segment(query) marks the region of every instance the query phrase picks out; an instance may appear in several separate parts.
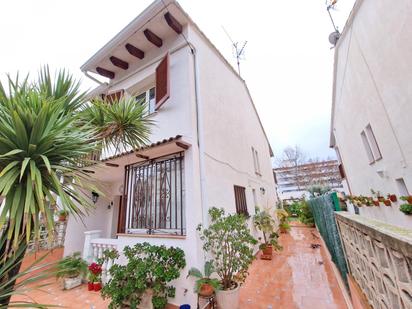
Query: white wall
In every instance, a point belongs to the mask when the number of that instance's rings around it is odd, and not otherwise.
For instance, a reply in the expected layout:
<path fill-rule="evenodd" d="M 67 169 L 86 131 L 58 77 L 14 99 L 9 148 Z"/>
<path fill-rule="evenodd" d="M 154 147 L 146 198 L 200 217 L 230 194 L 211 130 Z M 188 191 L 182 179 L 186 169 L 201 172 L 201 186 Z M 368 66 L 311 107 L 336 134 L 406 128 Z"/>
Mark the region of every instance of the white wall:
<path fill-rule="evenodd" d="M 410 86 L 412 78 L 412 58 L 410 52 L 412 48 L 412 7 L 409 0 L 387 1 L 362 0 L 358 1 L 351 26 L 346 28 L 336 48 L 336 66 L 334 92 L 333 132 L 343 161 L 352 195 L 371 195 L 370 189 L 378 190 L 385 195 L 389 193 L 400 194 L 394 179 L 403 178 L 412 195 L 412 122 L 410 118 L 412 111 L 412 87 Z M 360 134 L 370 122 L 383 158 L 373 164 L 369 163 Z"/>
<path fill-rule="evenodd" d="M 200 83 L 199 88 L 201 100 L 204 130 L 207 199 L 208 207 L 223 207 L 231 212 L 236 212 L 235 206 L 234 185 L 242 186 L 246 188 L 247 201 L 249 213 L 254 214 L 255 205 L 252 193 L 252 189 L 256 191 L 257 205 L 264 207 L 275 207 L 276 201 L 275 185 L 273 175 L 268 142 L 265 137 L 245 84 L 229 67 L 200 35 L 194 28 L 189 34 L 189 38 L 197 50 Z M 260 164 L 261 176 L 255 174 L 252 152 L 252 146 L 258 151 Z M 264 188 L 266 193 L 262 194 L 260 188 Z"/>

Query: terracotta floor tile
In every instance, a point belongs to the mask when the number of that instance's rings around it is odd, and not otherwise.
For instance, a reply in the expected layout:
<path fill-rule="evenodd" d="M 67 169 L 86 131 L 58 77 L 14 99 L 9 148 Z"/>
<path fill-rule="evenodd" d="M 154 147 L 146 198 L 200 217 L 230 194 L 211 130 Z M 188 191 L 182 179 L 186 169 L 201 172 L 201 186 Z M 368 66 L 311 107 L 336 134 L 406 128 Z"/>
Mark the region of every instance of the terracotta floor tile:
<path fill-rule="evenodd" d="M 250 275 L 241 288 L 240 301 L 240 309 L 347 309 L 346 304 L 333 273 L 330 263 L 321 249 L 311 249 L 310 244 L 320 242 L 312 233 L 318 234 L 315 229 L 304 227 L 293 227 L 290 233 L 281 235 L 280 242 L 284 248 L 282 252 L 276 253 L 271 261 L 266 261 L 258 259 L 254 261 L 249 270 Z M 88 292 L 86 284 L 69 291 L 62 291 L 56 279 L 49 279 L 50 286 L 43 287 L 42 291 L 36 290 L 29 293 L 31 299 L 40 303 L 57 304 L 70 309 L 107 309 L 109 301 L 103 300 L 98 292 Z M 62 254 L 62 250 L 56 250 L 49 256 L 47 261 L 60 258 Z M 36 257 L 29 255 L 25 261 L 26 265 Z M 12 300 L 29 300 L 29 298 L 21 296 Z"/>

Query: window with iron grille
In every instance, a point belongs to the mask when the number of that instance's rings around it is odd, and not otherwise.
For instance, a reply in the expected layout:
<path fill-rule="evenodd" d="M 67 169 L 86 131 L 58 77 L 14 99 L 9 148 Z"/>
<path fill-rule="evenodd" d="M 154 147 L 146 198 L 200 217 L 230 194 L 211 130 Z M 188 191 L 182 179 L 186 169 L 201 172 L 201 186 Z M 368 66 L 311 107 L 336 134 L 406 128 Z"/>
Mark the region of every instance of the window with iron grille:
<path fill-rule="evenodd" d="M 165 233 L 179 235 L 186 235 L 184 208 L 184 161 L 183 152 L 179 154 L 142 163 L 126 166 L 126 173 L 125 177 L 126 185 L 126 203 L 127 207 L 126 216 L 126 232 L 131 233 L 135 233 L 160 234 Z"/>
<path fill-rule="evenodd" d="M 242 214 L 246 216 L 249 216 L 246 199 L 245 188 L 240 186 L 234 185 L 234 190 L 236 207 L 236 211 L 238 214 Z"/>

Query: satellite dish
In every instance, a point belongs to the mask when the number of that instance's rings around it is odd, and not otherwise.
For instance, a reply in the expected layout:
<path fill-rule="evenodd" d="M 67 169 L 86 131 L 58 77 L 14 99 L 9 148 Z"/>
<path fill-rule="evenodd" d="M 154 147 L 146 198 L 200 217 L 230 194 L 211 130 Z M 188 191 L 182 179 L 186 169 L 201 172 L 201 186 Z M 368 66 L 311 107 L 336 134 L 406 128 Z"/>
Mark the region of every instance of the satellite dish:
<path fill-rule="evenodd" d="M 334 46 L 335 46 L 339 39 L 340 35 L 339 31 L 336 31 L 332 32 L 329 36 L 329 42 Z"/>

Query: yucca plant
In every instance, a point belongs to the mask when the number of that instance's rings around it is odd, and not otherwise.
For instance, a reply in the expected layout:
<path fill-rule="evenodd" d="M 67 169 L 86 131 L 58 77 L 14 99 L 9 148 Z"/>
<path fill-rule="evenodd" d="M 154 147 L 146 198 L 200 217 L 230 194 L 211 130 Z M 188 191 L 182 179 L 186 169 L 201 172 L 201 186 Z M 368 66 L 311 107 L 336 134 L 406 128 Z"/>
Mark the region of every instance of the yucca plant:
<path fill-rule="evenodd" d="M 123 148 L 136 148 L 147 142 L 152 123 L 141 105 L 132 103 L 133 99 L 123 99 L 110 105 L 101 100 L 87 101 L 85 94 L 79 91 L 80 85 L 66 71 L 60 71 L 55 78 L 51 77 L 48 66 L 41 71 L 37 81 L 29 83 L 28 78 L 21 80 L 8 79 L 8 93 L 0 83 L 0 196 L 5 198 L 0 214 L 0 231 L 5 225 L 6 229 L 1 238 L 6 239 L 0 247 L 0 254 L 7 260 L 12 252 L 22 244 L 26 244 L 31 240 L 38 241 L 40 234 L 40 223 L 44 224 L 50 237 L 53 237 L 54 229 L 53 219 L 58 197 L 60 201 L 60 206 L 70 214 L 79 217 L 84 216 L 93 205 L 83 192 L 98 191 L 93 178 L 84 168 L 94 162 L 86 159 L 92 153 L 112 146 L 118 151 Z"/>

